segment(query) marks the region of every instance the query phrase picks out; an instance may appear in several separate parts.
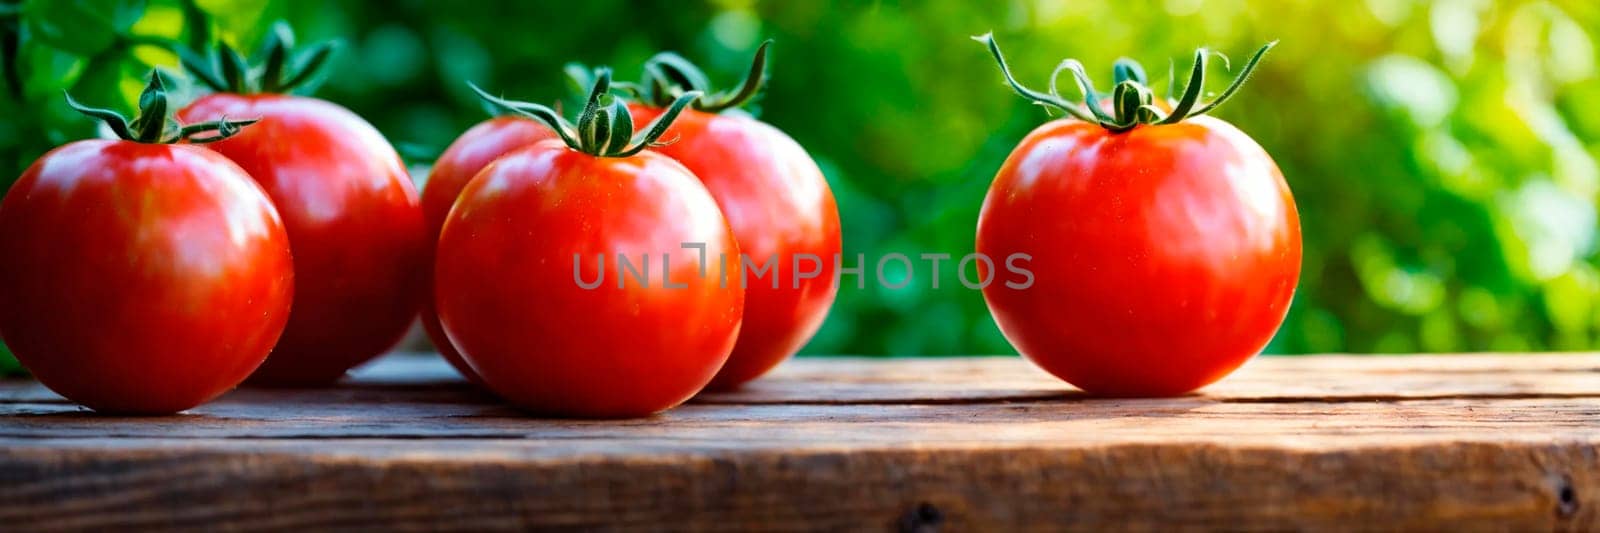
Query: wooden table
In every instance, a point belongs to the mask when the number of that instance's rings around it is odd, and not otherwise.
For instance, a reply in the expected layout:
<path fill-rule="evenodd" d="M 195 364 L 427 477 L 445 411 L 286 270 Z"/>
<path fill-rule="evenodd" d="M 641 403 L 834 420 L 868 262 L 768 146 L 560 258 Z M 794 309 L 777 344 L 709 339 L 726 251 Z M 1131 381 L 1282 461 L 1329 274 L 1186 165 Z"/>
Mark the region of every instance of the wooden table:
<path fill-rule="evenodd" d="M 1336 529 L 1360 526 L 1395 529 L 1600 530 L 1600 355 L 1443 356 L 1262 358 L 1201 394 L 1176 399 L 1122 400 L 1088 398 L 1014 357 L 895 360 L 803 358 L 738 393 L 714 394 L 650 419 L 605 422 L 529 419 L 462 383 L 435 357 L 391 355 L 337 388 L 310 390 L 241 390 L 183 416 L 115 419 L 90 414 L 25 380 L 0 383 L 0 530 L 99 529 L 121 526 L 227 529 L 296 528 L 458 529 L 595 528 L 740 530 L 902 530 L 1167 529 L 1178 524 L 1210 529 Z"/>

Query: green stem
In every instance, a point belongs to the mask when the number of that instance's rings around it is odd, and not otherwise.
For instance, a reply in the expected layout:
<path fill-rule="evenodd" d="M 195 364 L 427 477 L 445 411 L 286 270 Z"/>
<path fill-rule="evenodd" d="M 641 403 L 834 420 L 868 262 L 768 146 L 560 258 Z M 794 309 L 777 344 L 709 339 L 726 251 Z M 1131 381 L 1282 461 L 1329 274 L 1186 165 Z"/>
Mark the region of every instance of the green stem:
<path fill-rule="evenodd" d="M 1016 80 L 1002 54 L 998 44 L 993 38 L 991 32 L 972 38 L 986 45 L 997 62 L 1005 80 L 1016 93 L 1036 104 L 1049 108 L 1056 108 L 1080 120 L 1091 122 L 1098 122 L 1098 118 L 1086 113 L 1076 105 L 1061 98 L 1056 89 L 1056 79 L 1068 62 L 1063 62 L 1051 76 L 1050 90 L 1048 94 L 1035 91 L 1026 87 Z"/>
<path fill-rule="evenodd" d="M 645 62 L 643 78 L 636 84 L 619 84 L 619 88 L 634 95 L 645 103 L 657 107 L 668 107 L 679 97 L 690 92 L 698 91 L 708 96 L 694 100 L 693 109 L 710 113 L 717 113 L 742 106 L 753 100 L 760 92 L 766 81 L 765 71 L 769 49 L 774 41 L 768 40 L 762 43 L 755 53 L 745 77 L 737 87 L 726 91 L 714 92 L 708 76 L 699 67 L 676 53 L 670 52 L 660 52 Z"/>
<path fill-rule="evenodd" d="M 231 121 L 224 116 L 220 120 L 186 125 L 181 125 L 168 114 L 169 104 L 164 83 L 158 72 L 152 70 L 149 82 L 140 97 L 139 113 L 131 122 L 119 113 L 109 109 L 84 106 L 73 99 L 70 94 L 64 92 L 68 105 L 81 113 L 102 121 L 121 139 L 142 143 L 167 144 L 180 142 L 199 143 L 215 142 L 235 135 L 245 126 L 255 123 L 258 119 Z"/>
<path fill-rule="evenodd" d="M 295 53 L 293 32 L 287 24 L 280 21 L 273 26 L 256 57 L 261 57 L 260 61 L 252 61 L 225 43 L 219 43 L 211 53 L 205 54 L 172 43 L 171 47 L 179 54 L 182 65 L 198 82 L 216 91 L 241 94 L 290 92 L 316 78 L 331 56 L 337 45 L 330 42 L 320 43 L 303 52 Z"/>
<path fill-rule="evenodd" d="M 590 80 L 587 100 L 575 123 L 569 122 L 553 109 L 540 104 L 507 100 L 489 94 L 474 84 L 467 83 L 483 101 L 498 109 L 545 123 L 572 149 L 598 157 L 629 157 L 658 144 L 659 139 L 682 112 L 703 96 L 700 91 L 689 91 L 679 96 L 667 106 L 665 111 L 642 131 L 634 134 L 634 122 L 625 102 L 611 94 L 612 82 L 610 69 L 601 68 L 593 71 L 592 75 L 581 77 Z"/>
<path fill-rule="evenodd" d="M 1115 82 L 1109 113 L 1101 104 L 1100 97 L 1082 64 L 1073 58 L 1062 61 L 1051 75 L 1047 92 L 1039 92 L 1026 87 L 1016 80 L 991 32 L 973 39 L 986 45 L 996 61 L 1005 80 L 1018 95 L 1037 104 L 1058 109 L 1080 120 L 1097 124 L 1113 132 L 1124 132 L 1141 125 L 1156 125 L 1175 124 L 1187 118 L 1206 114 L 1232 97 L 1250 77 L 1264 56 L 1278 41 L 1269 42 L 1257 50 L 1226 89 L 1219 95 L 1207 102 L 1202 102 L 1208 60 L 1212 52 L 1204 48 L 1196 50 L 1189 79 L 1180 98 L 1169 112 L 1162 112 L 1155 104 L 1154 90 L 1150 90 L 1143 67 L 1131 59 L 1123 58 L 1116 61 L 1113 68 Z M 1081 96 L 1081 103 L 1063 98 L 1058 89 L 1057 80 L 1063 72 L 1071 73 Z"/>
<path fill-rule="evenodd" d="M 1231 98 L 1235 93 L 1251 76 L 1260 62 L 1271 48 L 1277 45 L 1278 41 L 1274 40 L 1263 46 L 1254 53 L 1251 58 L 1242 69 L 1240 74 L 1236 76 L 1227 88 L 1210 102 L 1195 111 L 1194 115 L 1204 114 Z"/>
<path fill-rule="evenodd" d="M 1190 78 L 1181 97 L 1169 116 L 1160 123 L 1165 124 L 1175 123 L 1188 115 L 1198 101 L 1204 86 L 1205 61 L 1209 54 L 1205 47 L 1196 51 Z"/>

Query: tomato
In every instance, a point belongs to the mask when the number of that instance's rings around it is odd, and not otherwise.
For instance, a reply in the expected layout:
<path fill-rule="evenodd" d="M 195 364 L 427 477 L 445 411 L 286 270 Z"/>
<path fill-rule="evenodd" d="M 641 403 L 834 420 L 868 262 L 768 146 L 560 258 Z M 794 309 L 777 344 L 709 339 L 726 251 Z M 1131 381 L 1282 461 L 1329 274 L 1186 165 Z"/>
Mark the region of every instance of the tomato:
<path fill-rule="evenodd" d="M 515 116 L 501 116 L 479 123 L 458 137 L 436 160 L 420 199 L 428 236 L 428 258 L 424 263 L 431 277 L 432 253 L 447 215 L 461 191 L 474 176 L 490 163 L 515 149 L 532 145 L 540 141 L 557 138 L 555 133 L 537 121 Z M 472 382 L 478 383 L 482 381 L 462 359 L 444 334 L 433 307 L 431 278 L 425 285 L 421 317 L 423 326 L 436 348 L 447 361 Z"/>
<path fill-rule="evenodd" d="M 976 251 L 991 258 L 998 266 L 981 275 L 999 275 L 983 291 L 999 328 L 1018 351 L 1046 371 L 1093 394 L 1116 396 L 1168 396 L 1186 393 L 1224 377 L 1261 350 L 1281 325 L 1295 290 L 1301 262 L 1300 224 L 1291 192 L 1270 156 L 1249 136 L 1220 119 L 1200 115 L 1233 93 L 1270 46 L 1259 51 L 1234 84 L 1216 101 L 1197 107 L 1206 54 L 1199 54 L 1184 98 L 1165 114 L 1138 107 L 1150 103 L 1148 90 L 1122 79 L 1110 113 L 1090 113 L 1099 106 L 1075 107 L 1074 117 L 1046 123 L 1025 137 L 1002 165 L 984 201 L 977 228 Z M 1027 98 L 1066 110 L 1071 105 L 1055 94 L 1037 93 L 1018 86 L 1007 71 L 1006 77 Z M 1014 269 L 1002 273 L 998 265 L 1017 254 Z M 988 40 L 997 59 L 1000 50 Z"/>
<path fill-rule="evenodd" d="M 739 90 L 722 98 L 701 99 L 675 121 L 663 138 L 671 140 L 656 150 L 681 162 L 705 184 L 728 219 L 743 252 L 749 259 L 744 326 L 728 362 L 710 385 L 711 390 L 728 390 L 761 376 L 800 350 L 812 338 L 826 317 L 838 289 L 836 258 L 841 251 L 840 221 L 834 197 L 819 167 L 800 145 L 778 129 L 743 114 L 718 112 L 741 105 L 761 84 L 767 44 L 758 51 L 749 76 Z M 695 67 L 667 52 L 647 63 L 646 88 L 673 80 L 705 79 L 697 70 L 686 76 L 651 76 L 651 70 Z M 644 102 L 629 106 L 638 125 L 658 117 L 674 92 L 670 89 L 646 93 Z M 676 86 L 676 90 L 704 90 L 704 87 Z M 758 274 L 770 262 L 771 273 Z"/>
<path fill-rule="evenodd" d="M 94 410 L 117 413 L 168 414 L 194 407 L 234 388 L 262 363 L 283 330 L 290 312 L 294 272 L 286 229 L 265 193 L 232 161 L 198 146 L 158 144 L 178 140 L 168 129 L 160 81 L 155 75 L 143 98 L 143 113 L 130 132 L 125 120 L 103 109 L 85 111 L 108 120 L 125 140 L 84 140 L 58 147 L 33 163 L 0 204 L 0 299 L 0 331 L 22 364 L 50 389 Z M 182 134 L 191 138 L 205 129 L 217 133 L 201 141 L 231 134 L 241 123 L 194 125 Z"/>
<path fill-rule="evenodd" d="M 287 89 L 271 78 L 255 82 L 246 80 L 217 87 L 222 91 L 199 98 L 178 113 L 181 120 L 209 120 L 221 117 L 259 117 L 262 122 L 236 136 L 207 146 L 237 163 L 262 185 L 282 216 L 294 251 L 297 282 L 294 307 L 281 341 L 251 381 L 272 385 L 319 385 L 336 381 L 350 368 L 389 350 L 404 334 L 420 307 L 427 245 L 418 195 L 398 154 L 376 129 L 346 108 L 318 99 L 282 94 L 250 92 L 253 88 Z"/>
<path fill-rule="evenodd" d="M 683 96 L 649 131 L 634 138 L 627 110 L 608 95 L 609 73 L 602 71 L 578 125 L 568 124 L 548 108 L 524 103 L 515 108 L 544 120 L 563 137 L 512 152 L 489 165 L 466 185 L 445 221 L 438 245 L 434 276 L 437 312 L 447 337 L 489 390 L 519 408 L 546 415 L 608 418 L 643 416 L 674 407 L 700 391 L 727 360 L 740 328 L 745 293 L 737 282 L 740 268 L 735 259 L 724 266 L 718 257 L 738 257 L 738 243 L 711 195 L 691 172 L 669 157 L 645 150 L 698 92 Z"/>

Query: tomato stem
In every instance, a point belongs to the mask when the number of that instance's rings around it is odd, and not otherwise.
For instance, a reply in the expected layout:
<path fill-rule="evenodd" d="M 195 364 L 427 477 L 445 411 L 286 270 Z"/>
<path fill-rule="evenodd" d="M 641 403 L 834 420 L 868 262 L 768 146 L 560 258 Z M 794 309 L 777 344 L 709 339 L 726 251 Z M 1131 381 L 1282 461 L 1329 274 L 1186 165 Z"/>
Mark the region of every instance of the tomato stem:
<path fill-rule="evenodd" d="M 140 97 L 139 113 L 131 122 L 118 112 L 108 109 L 84 106 L 73 99 L 69 93 L 64 92 L 68 105 L 81 113 L 103 121 L 119 138 L 130 141 L 157 144 L 168 144 L 180 142 L 201 143 L 215 142 L 235 135 L 245 126 L 255 123 L 260 119 L 230 121 L 224 116 L 218 120 L 187 125 L 181 125 L 169 115 L 168 101 L 163 80 L 157 71 L 152 70 L 149 82 Z"/>
<path fill-rule="evenodd" d="M 645 104 L 657 107 L 667 107 L 681 95 L 694 90 L 705 93 L 706 97 L 695 100 L 692 109 L 712 113 L 719 113 L 726 110 L 738 108 L 751 102 L 760 92 L 766 81 L 765 69 L 769 49 L 773 42 L 769 39 L 763 42 L 757 50 L 745 77 L 736 88 L 720 92 L 713 91 L 709 77 L 698 66 L 676 53 L 668 51 L 660 52 L 645 62 L 641 80 L 636 83 L 616 83 L 619 89 L 632 95 Z M 581 79 L 571 75 L 569 65 L 569 77 L 582 83 Z"/>
<path fill-rule="evenodd" d="M 256 56 L 264 58 L 253 68 L 247 58 L 226 43 L 219 42 L 218 47 L 207 55 L 181 46 L 174 47 L 184 68 L 198 82 L 215 91 L 242 94 L 265 93 L 288 93 L 314 79 L 326 64 L 336 47 L 334 42 L 319 43 L 300 55 L 294 52 L 294 39 L 292 28 L 280 20 L 273 27 Z"/>
<path fill-rule="evenodd" d="M 1051 74 L 1047 92 L 1039 92 L 1026 87 L 1015 79 L 992 33 L 972 38 L 986 45 L 996 61 L 1006 82 L 1020 95 L 1036 104 L 1058 109 L 1079 120 L 1095 123 L 1113 132 L 1128 131 L 1140 125 L 1156 125 L 1175 124 L 1187 118 L 1206 114 L 1233 96 L 1249 78 L 1265 55 L 1278 41 L 1269 42 L 1258 49 L 1224 91 L 1207 102 L 1201 102 L 1208 60 L 1213 55 L 1220 57 L 1227 69 L 1227 57 L 1204 48 L 1196 49 L 1189 79 L 1179 99 L 1172 106 L 1170 112 L 1163 112 L 1155 103 L 1155 92 L 1150 89 L 1144 68 L 1133 59 L 1119 58 L 1113 66 L 1114 84 L 1109 107 L 1101 104 L 1101 97 L 1082 64 L 1074 59 L 1063 60 Z M 1070 73 L 1082 99 L 1081 104 L 1061 96 L 1056 82 L 1062 73 Z M 1173 88 L 1169 84 L 1168 101 Z"/>
<path fill-rule="evenodd" d="M 599 157 L 630 157 L 649 147 L 662 145 L 658 141 L 681 112 L 703 96 L 700 91 L 690 91 L 675 98 L 663 113 L 642 131 L 634 134 L 634 122 L 625 102 L 611 94 L 613 85 L 610 69 L 599 67 L 583 77 L 589 80 L 588 98 L 575 123 L 568 121 L 557 111 L 541 104 L 508 100 L 491 95 L 469 82 L 469 86 L 483 101 L 496 108 L 545 123 L 572 149 Z M 567 69 L 572 75 L 572 66 Z"/>

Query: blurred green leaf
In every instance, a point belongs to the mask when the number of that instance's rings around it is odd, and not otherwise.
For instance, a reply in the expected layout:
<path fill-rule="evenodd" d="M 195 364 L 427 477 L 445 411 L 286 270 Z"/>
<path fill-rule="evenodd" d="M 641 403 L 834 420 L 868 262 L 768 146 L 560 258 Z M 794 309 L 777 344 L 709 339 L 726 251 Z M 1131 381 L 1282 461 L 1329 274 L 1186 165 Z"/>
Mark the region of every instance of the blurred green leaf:
<path fill-rule="evenodd" d="M 62 90 L 73 86 L 82 74 L 87 63 L 84 57 L 46 45 L 41 44 L 29 47 L 22 61 L 26 66 L 27 75 L 24 79 L 24 97 L 31 100 L 59 98 Z"/>
<path fill-rule="evenodd" d="M 23 18 L 32 38 L 59 49 L 82 56 L 90 56 L 110 48 L 123 33 L 136 22 L 143 10 L 144 2 L 137 0 L 28 0 L 23 8 Z"/>

